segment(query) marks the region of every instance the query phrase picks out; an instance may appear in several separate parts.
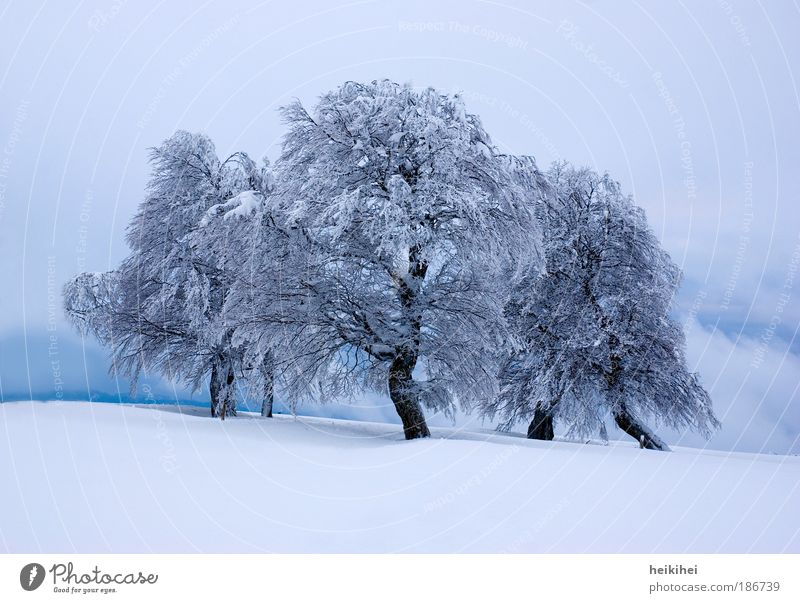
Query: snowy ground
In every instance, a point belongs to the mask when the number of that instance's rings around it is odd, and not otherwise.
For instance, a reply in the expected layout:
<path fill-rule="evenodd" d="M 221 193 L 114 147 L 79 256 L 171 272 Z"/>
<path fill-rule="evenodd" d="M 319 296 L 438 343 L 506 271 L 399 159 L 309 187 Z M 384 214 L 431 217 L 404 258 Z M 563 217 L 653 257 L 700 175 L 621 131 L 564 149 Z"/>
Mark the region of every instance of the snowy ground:
<path fill-rule="evenodd" d="M 0 434 L 5 450 L 0 456 L 0 548 L 10 552 L 258 552 L 800 552 L 800 457 L 679 449 L 669 454 L 639 450 L 634 443 L 607 446 L 564 442 L 545 443 L 485 432 L 434 429 L 434 438 L 405 443 L 397 426 L 310 418 L 241 416 L 221 423 L 197 408 L 141 407 L 113 404 L 20 402 L 0 404 Z"/>

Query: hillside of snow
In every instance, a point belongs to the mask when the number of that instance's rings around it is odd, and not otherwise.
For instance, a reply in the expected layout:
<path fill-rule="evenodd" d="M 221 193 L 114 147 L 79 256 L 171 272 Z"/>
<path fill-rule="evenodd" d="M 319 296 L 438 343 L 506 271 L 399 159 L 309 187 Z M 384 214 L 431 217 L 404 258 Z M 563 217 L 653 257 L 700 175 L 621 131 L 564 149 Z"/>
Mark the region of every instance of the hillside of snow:
<path fill-rule="evenodd" d="M 5 451 L 0 456 L 0 549 L 9 552 L 658 552 L 800 552 L 800 457 L 678 449 L 670 453 L 639 450 L 634 442 L 609 445 L 532 441 L 510 434 L 438 428 L 430 439 L 405 442 L 398 426 L 314 418 L 278 416 L 272 420 L 246 414 L 223 422 L 208 418 L 205 409 L 75 402 L 61 403 L 19 402 L 0 404 L 0 433 Z"/>

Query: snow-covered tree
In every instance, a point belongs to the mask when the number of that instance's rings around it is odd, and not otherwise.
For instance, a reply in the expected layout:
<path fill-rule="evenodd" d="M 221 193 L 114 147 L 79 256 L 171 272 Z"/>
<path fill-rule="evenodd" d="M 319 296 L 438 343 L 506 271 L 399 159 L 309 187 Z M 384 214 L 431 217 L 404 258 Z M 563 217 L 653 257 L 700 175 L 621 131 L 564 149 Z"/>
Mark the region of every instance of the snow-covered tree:
<path fill-rule="evenodd" d="M 263 214 L 274 186 L 273 179 L 266 162 L 260 168 L 243 152 L 231 156 L 222 166 L 223 179 L 220 185 L 222 202 L 212 205 L 205 213 L 189 238 L 193 256 L 203 259 L 205 273 L 213 275 L 212 285 L 221 297 L 213 299 L 213 310 L 203 332 L 204 339 L 217 349 L 219 362 L 227 364 L 215 373 L 213 364 L 211 370 L 212 388 L 216 377 L 219 382 L 220 391 L 232 381 L 232 376 L 239 375 L 247 398 L 267 396 L 265 388 L 269 389 L 269 403 L 264 397 L 265 416 L 271 416 L 271 384 L 273 377 L 263 354 L 254 355 L 250 341 L 235 336 L 240 313 L 234 292 L 242 279 L 248 277 L 247 268 L 253 265 L 254 257 L 253 238 L 261 223 Z M 234 392 L 228 389 L 225 393 L 233 401 Z M 220 380 L 218 376 L 228 374 L 227 378 Z"/>
<path fill-rule="evenodd" d="M 120 293 L 116 271 L 102 272 L 82 273 L 72 279 L 65 284 L 63 292 L 63 298 L 65 309 L 70 320 L 83 335 L 92 334 L 104 345 L 110 346 L 113 339 L 112 323 L 110 316 L 113 307 L 119 303 L 118 297 Z"/>
<path fill-rule="evenodd" d="M 222 312 L 232 345 L 241 353 L 242 384 L 248 399 L 261 398 L 261 416 L 271 417 L 276 384 L 280 368 L 278 364 L 279 349 L 287 343 L 281 338 L 279 301 L 281 293 L 281 273 L 288 268 L 288 232 L 273 205 L 272 180 L 268 178 L 258 189 L 245 191 L 225 203 L 211 208 L 201 223 L 202 228 L 196 233 L 196 238 L 209 255 L 216 255 L 218 266 L 233 276 Z"/>
<path fill-rule="evenodd" d="M 284 279 L 281 327 L 292 343 L 291 362 L 287 367 L 289 390 L 298 394 L 340 395 L 366 387 L 389 392 L 408 439 L 429 436 L 422 406 L 449 414 L 457 401 L 463 405 L 495 395 L 497 350 L 506 341 L 502 279 L 518 255 L 535 256 L 538 230 L 530 204 L 526 203 L 520 187 L 511 179 L 478 118 L 466 112 L 461 99 L 429 89 L 418 91 L 385 80 L 369 84 L 347 83 L 322 97 L 312 114 L 297 101 L 282 110 L 289 129 L 278 168 L 278 193 L 297 241 L 292 246 L 294 272 Z"/>
<path fill-rule="evenodd" d="M 151 152 L 152 173 L 145 198 L 128 227 L 127 238 L 131 253 L 116 270 L 105 275 L 80 275 L 65 287 L 65 305 L 68 316 L 112 350 L 112 368 L 131 377 L 134 384 L 141 371 L 148 370 L 159 372 L 171 378 L 182 378 L 197 389 L 206 378 L 210 378 L 211 410 L 214 417 L 235 414 L 235 374 L 241 370 L 243 352 L 231 342 L 234 326 L 225 313 L 226 299 L 235 280 L 237 261 L 230 228 L 220 226 L 217 214 L 235 209 L 224 205 L 244 200 L 239 194 L 250 190 L 263 194 L 268 178 L 264 168 L 259 168 L 244 154 L 238 152 L 221 163 L 209 138 L 202 135 L 179 131 Z"/>
<path fill-rule="evenodd" d="M 522 271 L 506 310 L 513 321 L 523 349 L 509 355 L 501 367 L 501 394 L 484 407 L 489 415 L 499 415 L 507 427 L 523 419 L 532 419 L 528 437 L 552 440 L 554 419 L 565 424 L 571 434 L 586 436 L 600 429 L 604 436 L 604 418 L 610 414 L 619 428 L 636 439 L 642 447 L 665 450 L 669 447 L 642 422 L 649 418 L 675 429 L 692 428 L 706 435 L 718 425 L 707 393 L 686 366 L 684 336 L 680 325 L 669 315 L 681 274 L 649 228 L 643 211 L 608 177 L 558 164 L 548 174 L 549 187 L 536 206 L 544 231 L 545 271 L 536 265 Z M 516 177 L 523 182 L 531 178 L 524 161 L 519 161 Z"/>

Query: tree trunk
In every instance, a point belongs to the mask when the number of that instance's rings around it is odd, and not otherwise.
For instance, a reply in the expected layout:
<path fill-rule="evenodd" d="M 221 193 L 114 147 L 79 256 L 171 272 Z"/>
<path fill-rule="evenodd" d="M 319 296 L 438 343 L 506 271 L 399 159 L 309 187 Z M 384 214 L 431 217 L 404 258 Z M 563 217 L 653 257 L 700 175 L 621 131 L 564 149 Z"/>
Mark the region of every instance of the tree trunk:
<path fill-rule="evenodd" d="M 528 428 L 527 435 L 527 439 L 550 440 L 554 439 L 553 417 L 551 413 L 551 407 L 546 407 L 541 403 L 537 403 L 535 409 L 534 416 Z"/>
<path fill-rule="evenodd" d="M 235 399 L 235 389 L 234 385 L 235 377 L 232 364 L 225 356 L 221 355 L 212 365 L 210 384 L 211 406 L 211 411 L 212 417 L 218 417 L 223 421 L 227 415 L 236 416 Z"/>
<path fill-rule="evenodd" d="M 405 437 L 408 440 L 419 438 L 430 437 L 430 433 L 418 398 L 413 386 L 412 372 L 416 363 L 416 357 L 408 355 L 399 355 L 392 362 L 389 374 L 389 393 L 397 412 L 401 419 L 403 425 Z"/>
<path fill-rule="evenodd" d="M 617 404 L 612 405 L 614 418 L 618 427 L 637 441 L 642 449 L 669 451 L 668 445 L 664 442 L 653 432 L 630 413 L 623 402 L 619 400 Z M 609 392 L 615 392 L 619 395 L 618 387 L 620 377 L 622 373 L 622 360 L 618 354 L 612 354 L 611 359 L 611 372 L 606 376 Z M 618 340 L 614 336 L 611 341 L 616 347 Z"/>
<path fill-rule="evenodd" d="M 216 418 L 217 414 L 217 410 L 219 403 L 219 390 L 220 392 L 219 374 L 216 361 L 212 365 L 212 367 L 209 387 L 210 393 L 210 399 L 211 417 Z"/>
<path fill-rule="evenodd" d="M 406 316 L 409 320 L 410 342 L 395 353 L 390 369 L 388 381 L 390 396 L 403 423 L 404 433 L 407 440 L 430 437 L 429 431 L 414 383 L 412 375 L 418 359 L 421 341 L 422 315 L 416 299 L 426 275 L 428 267 L 422 256 L 422 248 L 416 244 L 410 248 L 408 257 L 409 263 L 407 277 L 396 280 L 400 290 L 399 297 Z"/>
<path fill-rule="evenodd" d="M 267 355 L 262 366 L 263 391 L 263 395 L 261 411 L 261 416 L 271 418 L 273 414 L 274 388 L 274 379 L 271 358 Z"/>
<path fill-rule="evenodd" d="M 221 419 L 224 420 L 227 415 L 236 416 L 235 395 L 235 389 L 234 384 L 235 376 L 231 362 L 226 362 L 227 366 L 227 377 L 225 381 L 225 386 L 221 395 L 222 410 L 219 414 Z"/>
<path fill-rule="evenodd" d="M 670 451 L 668 445 L 655 434 L 645 425 L 641 423 L 634 417 L 623 407 L 613 412 L 614 418 L 618 427 L 637 441 L 642 449 L 647 449 L 665 451 Z"/>

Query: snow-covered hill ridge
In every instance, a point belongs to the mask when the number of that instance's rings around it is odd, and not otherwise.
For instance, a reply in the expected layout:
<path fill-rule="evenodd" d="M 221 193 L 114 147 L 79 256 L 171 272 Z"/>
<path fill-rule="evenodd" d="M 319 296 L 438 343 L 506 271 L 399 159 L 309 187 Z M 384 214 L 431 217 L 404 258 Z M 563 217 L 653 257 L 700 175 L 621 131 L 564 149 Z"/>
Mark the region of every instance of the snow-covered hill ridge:
<path fill-rule="evenodd" d="M 245 414 L 222 422 L 211 420 L 202 409 L 109 404 L 24 402 L 0 404 L 0 428 L 7 452 L 0 456 L 0 478 L 5 486 L 0 502 L 0 547 L 11 552 L 193 552 L 266 551 L 317 552 L 800 552 L 800 457 L 678 449 L 670 453 L 639 450 L 633 442 L 605 446 L 563 442 L 541 442 L 492 432 L 434 428 L 432 438 L 407 443 L 397 425 L 300 417 L 263 418 Z"/>

